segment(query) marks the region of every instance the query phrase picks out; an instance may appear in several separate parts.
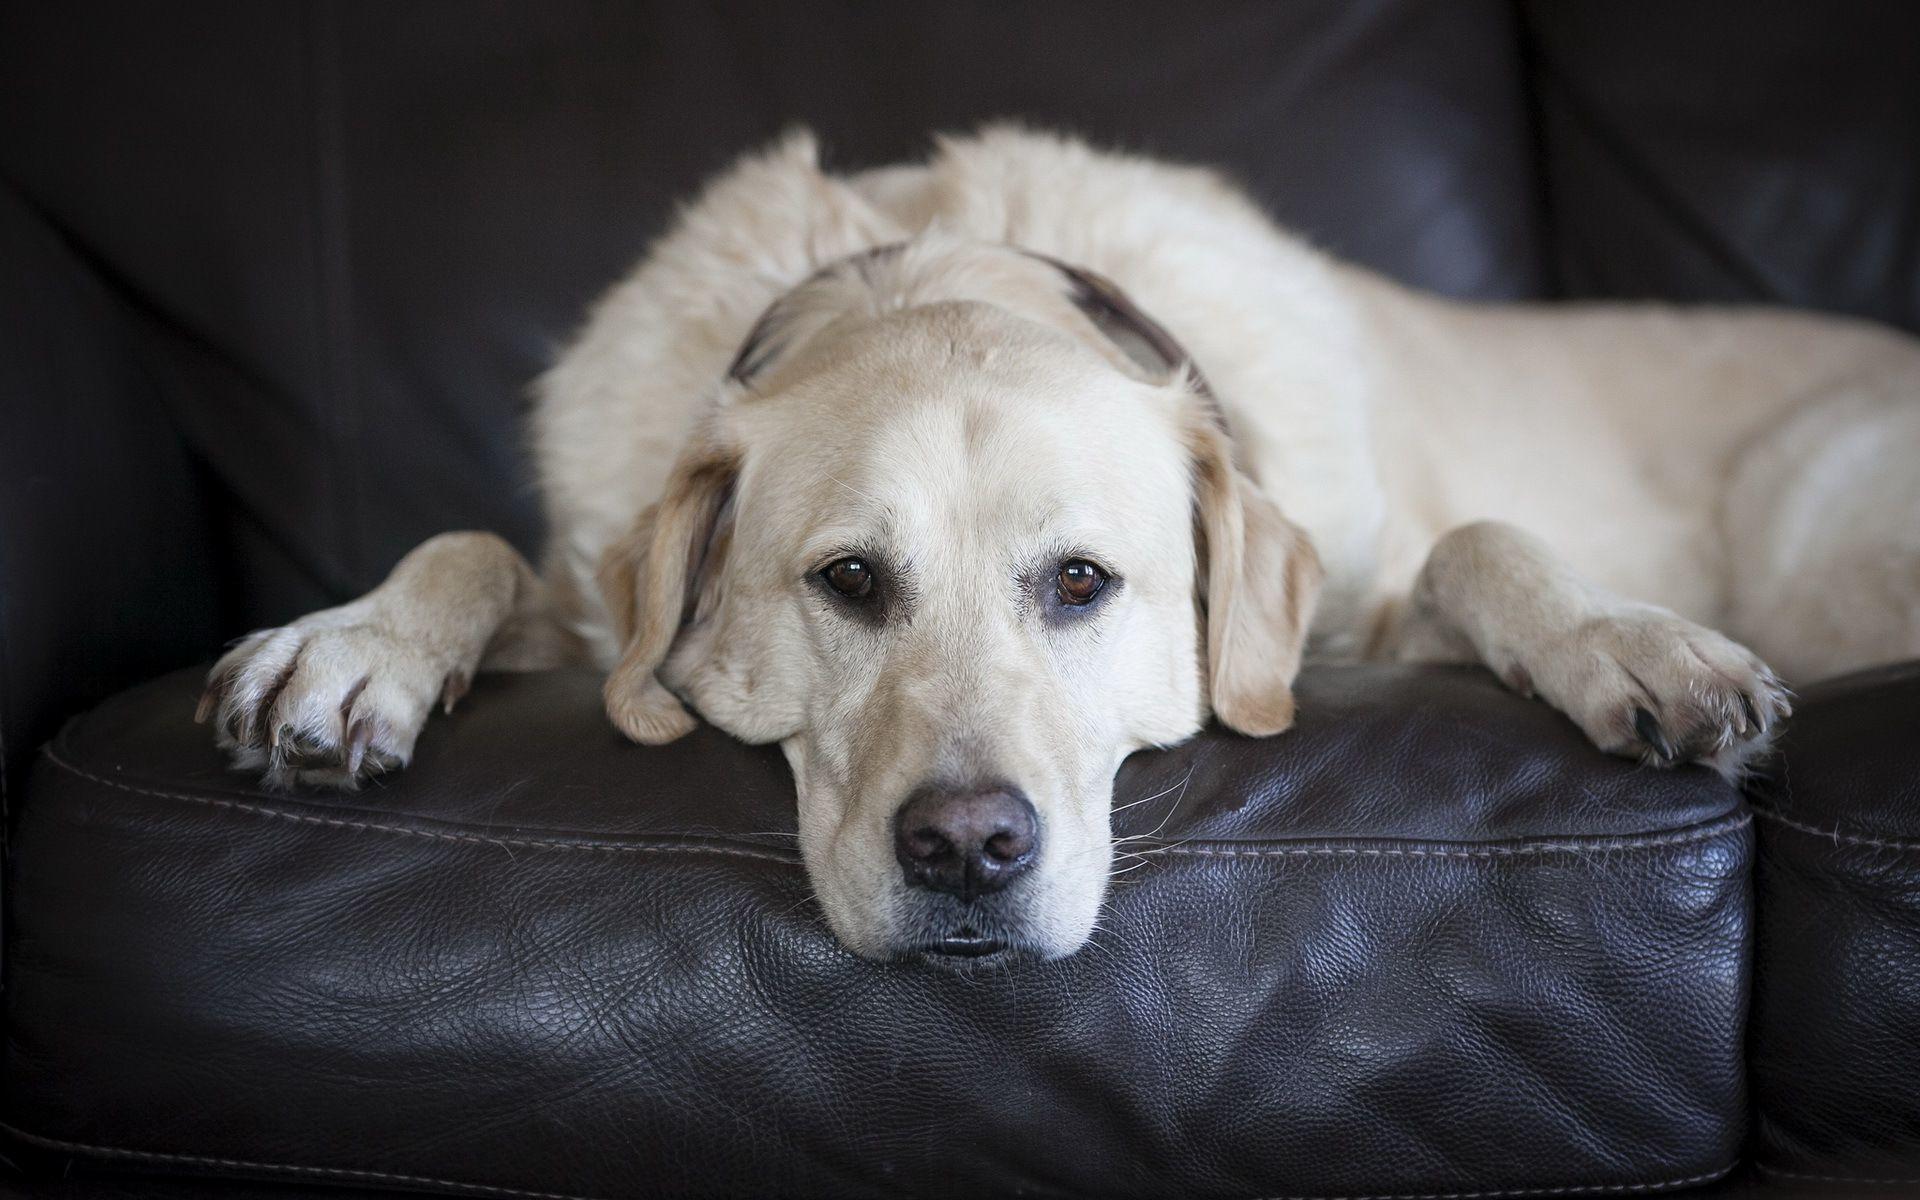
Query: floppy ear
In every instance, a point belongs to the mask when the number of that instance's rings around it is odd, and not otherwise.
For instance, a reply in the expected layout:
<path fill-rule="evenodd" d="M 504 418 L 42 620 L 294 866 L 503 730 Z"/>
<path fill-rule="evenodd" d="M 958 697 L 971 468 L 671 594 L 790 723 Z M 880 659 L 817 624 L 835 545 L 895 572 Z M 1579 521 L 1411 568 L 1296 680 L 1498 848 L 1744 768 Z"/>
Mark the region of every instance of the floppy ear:
<path fill-rule="evenodd" d="M 1300 666 L 1306 633 L 1325 572 L 1306 533 L 1284 517 L 1272 501 L 1234 465 L 1227 433 L 1218 422 L 1202 416 L 1193 434 L 1198 532 L 1203 546 L 1202 569 L 1208 684 L 1212 710 L 1225 725 L 1248 736 L 1268 736 L 1290 727 L 1295 712 L 1291 684 Z"/>
<path fill-rule="evenodd" d="M 739 462 L 734 453 L 697 440 L 673 467 L 663 499 L 642 512 L 629 533 L 606 548 L 596 575 L 602 595 L 625 650 L 602 690 L 609 718 L 626 736 L 644 744 L 662 744 L 693 730 L 696 720 L 656 676 L 688 615 L 706 614 L 715 602 L 719 567 L 727 538 L 715 529 L 731 493 Z"/>

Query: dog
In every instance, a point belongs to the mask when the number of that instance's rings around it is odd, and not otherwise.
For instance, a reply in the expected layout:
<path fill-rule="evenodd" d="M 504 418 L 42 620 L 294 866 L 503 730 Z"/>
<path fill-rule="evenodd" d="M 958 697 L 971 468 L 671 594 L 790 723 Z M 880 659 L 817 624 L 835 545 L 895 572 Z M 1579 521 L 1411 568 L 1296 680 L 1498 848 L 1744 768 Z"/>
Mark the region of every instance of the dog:
<path fill-rule="evenodd" d="M 1417 294 L 1291 238 L 1219 176 L 1010 126 L 939 141 L 928 161 L 839 176 L 822 172 L 811 136 L 795 133 L 710 183 L 539 382 L 531 429 L 551 541 L 540 573 L 488 533 L 442 534 L 413 551 L 366 597 L 242 639 L 213 668 L 200 710 L 235 763 L 277 785 L 347 785 L 404 765 L 433 706 L 453 707 L 476 671 L 598 664 L 612 723 L 642 744 L 677 739 L 701 717 L 744 741 L 781 744 L 797 784 L 800 853 L 832 930 L 861 956 L 1066 956 L 1089 939 L 1109 876 L 1111 780 L 1126 755 L 1188 738 L 1210 718 L 1254 738 L 1288 729 L 1302 657 L 1484 663 L 1509 687 L 1564 712 L 1600 750 L 1663 767 L 1699 762 L 1735 779 L 1760 759 L 1791 710 L 1786 684 L 1920 652 L 1920 343 L 1866 323 L 1761 309 L 1475 305 Z"/>

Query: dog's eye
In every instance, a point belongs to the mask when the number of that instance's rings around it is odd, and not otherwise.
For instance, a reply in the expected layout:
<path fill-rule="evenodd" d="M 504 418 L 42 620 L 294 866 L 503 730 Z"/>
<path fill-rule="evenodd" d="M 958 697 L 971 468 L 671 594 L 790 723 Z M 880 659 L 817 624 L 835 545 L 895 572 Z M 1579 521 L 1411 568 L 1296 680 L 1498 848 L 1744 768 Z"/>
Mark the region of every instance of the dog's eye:
<path fill-rule="evenodd" d="M 834 561 L 820 572 L 822 579 L 838 594 L 851 600 L 866 597 L 873 589 L 873 573 L 865 561 L 856 557 L 847 557 Z"/>
<path fill-rule="evenodd" d="M 1077 606 L 1088 604 L 1101 592 L 1109 578 L 1106 572 L 1092 562 L 1082 559 L 1071 559 L 1061 565 L 1058 576 L 1058 590 L 1060 598 L 1065 604 Z"/>

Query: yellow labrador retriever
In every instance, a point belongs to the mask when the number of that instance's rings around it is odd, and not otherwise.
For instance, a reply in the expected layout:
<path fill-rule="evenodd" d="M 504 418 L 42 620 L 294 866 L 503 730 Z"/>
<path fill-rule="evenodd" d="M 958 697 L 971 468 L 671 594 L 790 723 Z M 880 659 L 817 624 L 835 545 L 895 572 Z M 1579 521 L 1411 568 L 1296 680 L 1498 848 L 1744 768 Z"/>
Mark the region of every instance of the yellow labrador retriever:
<path fill-rule="evenodd" d="M 278 783 L 346 784 L 405 763 L 435 701 L 452 706 L 475 671 L 589 661 L 606 668 L 609 717 L 638 742 L 671 741 L 701 716 L 743 740 L 780 743 L 795 773 L 801 854 L 833 930 L 859 954 L 1070 954 L 1088 938 L 1109 877 L 1111 779 L 1128 753 L 1185 739 L 1209 717 L 1255 737 L 1287 729 L 1302 655 L 1478 662 L 1568 715 L 1600 749 L 1660 766 L 1698 761 L 1733 776 L 1763 750 L 1789 708 L 1774 666 L 1792 680 L 1920 652 L 1920 343 L 1865 324 L 1771 311 L 1472 306 L 1412 293 L 1289 238 L 1217 176 L 1001 127 L 941 144 L 928 162 L 837 178 L 823 173 L 805 135 L 741 162 L 692 205 L 541 382 L 533 426 L 552 544 L 541 576 L 496 536 L 458 532 L 427 541 L 367 597 L 246 638 L 215 666 L 201 710 L 237 763 Z"/>

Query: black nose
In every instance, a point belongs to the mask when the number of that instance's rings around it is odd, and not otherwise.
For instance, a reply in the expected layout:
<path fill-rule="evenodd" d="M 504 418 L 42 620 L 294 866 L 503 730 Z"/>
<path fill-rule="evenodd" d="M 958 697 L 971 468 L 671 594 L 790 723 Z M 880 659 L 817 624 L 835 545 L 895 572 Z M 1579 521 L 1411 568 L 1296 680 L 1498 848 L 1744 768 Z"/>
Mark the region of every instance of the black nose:
<path fill-rule="evenodd" d="M 1026 871 L 1036 856 L 1037 820 L 1033 806 L 1018 789 L 1001 784 L 975 789 L 922 788 L 910 796 L 895 817 L 895 850 L 909 885 L 949 894 L 969 901 L 1006 886 Z"/>

